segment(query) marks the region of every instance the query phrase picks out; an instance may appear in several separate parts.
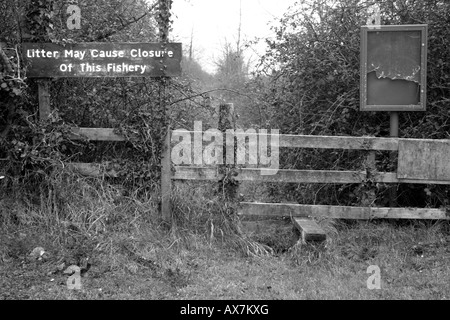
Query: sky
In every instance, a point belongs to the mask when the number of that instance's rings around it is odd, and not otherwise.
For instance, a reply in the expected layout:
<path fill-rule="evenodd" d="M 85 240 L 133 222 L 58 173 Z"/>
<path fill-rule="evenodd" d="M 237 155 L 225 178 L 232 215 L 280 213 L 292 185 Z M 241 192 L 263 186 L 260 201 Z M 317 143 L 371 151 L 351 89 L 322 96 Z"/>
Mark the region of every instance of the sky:
<path fill-rule="evenodd" d="M 240 2 L 242 5 L 241 43 L 253 40 L 257 37 L 262 38 L 273 37 L 273 33 L 269 26 L 277 21 L 295 0 L 174 0 L 172 7 L 173 28 L 170 38 L 176 42 L 182 42 L 184 51 L 189 48 L 191 37 L 193 33 L 193 57 L 202 64 L 202 68 L 212 74 L 215 70 L 215 62 L 221 55 L 222 49 L 227 42 L 236 45 L 239 23 Z M 245 51 L 246 59 L 254 62 L 264 53 L 265 45 L 261 41 L 259 45 L 254 45 Z"/>

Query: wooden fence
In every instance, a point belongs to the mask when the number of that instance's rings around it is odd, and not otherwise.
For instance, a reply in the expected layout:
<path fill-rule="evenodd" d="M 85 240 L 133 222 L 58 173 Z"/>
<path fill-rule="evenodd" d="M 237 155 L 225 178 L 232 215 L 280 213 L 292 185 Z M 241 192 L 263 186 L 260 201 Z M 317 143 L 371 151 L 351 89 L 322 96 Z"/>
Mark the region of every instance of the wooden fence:
<path fill-rule="evenodd" d="M 279 169 L 276 174 L 265 175 L 261 174 L 261 168 L 235 168 L 237 174 L 234 178 L 238 181 L 250 181 L 280 183 L 315 183 L 354 184 L 364 183 L 368 179 L 376 183 L 396 184 L 401 183 L 426 184 L 450 184 L 450 140 L 387 138 L 369 137 L 289 135 L 281 134 L 279 138 L 279 148 L 345 149 L 350 150 L 364 150 L 368 152 L 366 163 L 366 171 L 302 170 Z M 361 219 L 393 218 L 398 219 L 450 219 L 450 214 L 446 208 L 428 208 L 362 207 L 294 204 L 290 203 L 261 203 L 241 202 L 239 214 L 246 216 L 278 216 L 305 217 L 324 216 L 332 218 Z M 211 167 L 175 166 L 173 170 L 162 170 L 163 191 L 162 198 L 163 217 L 167 220 L 170 216 L 170 198 L 171 180 L 213 180 L 218 181 L 223 178 L 219 166 Z M 125 141 L 124 137 L 116 134 L 112 128 L 73 128 L 73 138 L 84 136 L 87 140 L 99 141 Z M 375 167 L 375 151 L 398 152 L 398 172 L 376 172 Z M 85 163 L 72 163 L 71 165 L 84 175 L 94 176 L 105 175 L 114 177 L 117 173 L 108 170 L 106 165 Z M 232 104 L 224 104 L 219 107 L 219 129 L 224 133 L 226 128 L 234 128 L 234 112 Z M 47 99 L 47 89 L 44 82 L 39 85 L 40 98 Z M 167 150 L 164 157 L 170 156 L 170 131 L 166 140 Z M 50 111 L 43 107 L 41 118 L 45 118 Z M 39 105 L 46 107 L 48 101 Z M 224 145 L 224 157 L 226 151 Z"/>
<path fill-rule="evenodd" d="M 312 216 L 326 216 L 331 218 L 360 219 L 392 218 L 399 219 L 449 219 L 450 217 L 445 208 L 440 209 L 428 208 L 363 207 L 336 206 L 318 205 L 309 205 L 286 203 L 261 203 L 241 202 L 240 215 L 303 217 Z M 312 170 L 294 170 L 280 169 L 275 175 L 261 175 L 261 168 L 241 168 L 235 170 L 238 174 L 234 177 L 238 181 L 249 181 L 289 183 L 331 183 L 336 184 L 363 183 L 367 178 L 374 182 L 393 184 L 402 183 L 425 184 L 450 184 L 450 181 L 433 178 L 399 178 L 397 172 Z M 285 148 L 348 149 L 346 150 L 386 151 L 401 151 L 404 144 L 411 145 L 428 143 L 448 146 L 450 141 L 444 140 L 431 140 L 391 138 L 332 136 L 279 135 L 280 147 Z M 176 167 L 172 179 L 185 180 L 219 180 L 221 177 L 217 168 L 180 167 Z M 399 161 L 405 158 L 404 154 L 399 154 Z M 432 161 L 428 159 L 429 163 L 436 165 L 436 161 Z M 411 161 L 404 161 L 411 166 Z M 420 161 L 425 157 L 418 157 Z M 450 166 L 450 162 L 447 162 L 446 166 Z M 438 166 L 438 170 L 443 166 Z"/>
<path fill-rule="evenodd" d="M 334 149 L 377 151 L 399 151 L 399 170 L 405 171 L 405 166 L 409 167 L 414 173 L 420 165 L 420 161 L 427 163 L 420 172 L 430 171 L 431 177 L 420 177 L 408 176 L 408 172 L 403 173 L 403 177 L 399 177 L 398 172 L 341 171 L 325 170 L 297 170 L 279 169 L 277 173 L 272 175 L 262 175 L 260 170 L 269 170 L 258 168 L 237 168 L 235 179 L 239 181 L 249 181 L 291 183 L 328 183 L 339 184 L 362 183 L 369 178 L 374 182 L 393 184 L 402 183 L 425 184 L 450 184 L 444 173 L 445 180 L 432 173 L 447 172 L 450 162 L 445 162 L 447 155 L 441 151 L 447 151 L 450 141 L 446 140 L 437 140 L 365 137 L 286 135 L 280 134 L 279 139 L 280 148 L 301 148 Z M 241 202 L 240 215 L 277 216 L 304 217 L 309 216 L 325 216 L 333 218 L 358 219 L 392 218 L 399 219 L 450 219 L 450 215 L 445 208 L 407 208 L 385 207 L 360 207 L 294 204 L 290 203 L 261 203 Z M 218 167 L 175 166 L 171 173 L 171 180 L 220 180 L 222 176 Z M 82 135 L 91 140 L 114 141 L 124 141 L 124 138 L 113 133 L 113 129 L 85 128 L 74 129 L 74 135 Z M 99 175 L 103 174 L 115 176 L 113 172 L 102 171 L 102 165 L 96 164 L 73 163 L 72 165 L 86 175 Z M 415 146 L 436 146 L 434 154 L 429 152 L 434 148 L 428 147 L 419 156 Z M 415 158 L 411 159 L 411 152 L 415 153 Z M 412 151 L 409 146 L 414 146 Z"/>

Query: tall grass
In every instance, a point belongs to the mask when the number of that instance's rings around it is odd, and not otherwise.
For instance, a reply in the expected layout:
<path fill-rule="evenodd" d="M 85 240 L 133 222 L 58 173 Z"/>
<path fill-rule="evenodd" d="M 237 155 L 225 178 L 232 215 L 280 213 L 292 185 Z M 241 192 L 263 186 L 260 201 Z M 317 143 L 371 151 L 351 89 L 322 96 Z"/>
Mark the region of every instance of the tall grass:
<path fill-rule="evenodd" d="M 245 256 L 253 255 L 266 255 L 272 252 L 271 248 L 251 239 L 242 233 L 236 213 L 236 204 L 224 200 L 222 196 L 216 192 L 215 184 L 195 185 L 191 183 L 176 183 L 171 197 L 172 207 L 172 217 L 169 223 L 162 220 L 159 212 L 160 200 L 159 188 L 147 189 L 143 187 L 130 190 L 102 178 L 86 178 L 67 168 L 54 168 L 51 174 L 32 184 L 24 185 L 16 184 L 8 190 L 4 189 L 0 200 L 1 226 L 3 233 L 16 242 L 19 234 L 27 236 L 21 240 L 25 245 L 20 254 L 31 251 L 34 246 L 45 246 L 53 252 L 55 257 L 80 256 L 99 257 L 113 268 L 128 265 L 126 255 L 132 253 L 142 258 L 156 259 L 163 263 L 166 259 L 177 260 L 176 255 L 185 250 L 208 250 L 217 246 L 225 247 Z"/>

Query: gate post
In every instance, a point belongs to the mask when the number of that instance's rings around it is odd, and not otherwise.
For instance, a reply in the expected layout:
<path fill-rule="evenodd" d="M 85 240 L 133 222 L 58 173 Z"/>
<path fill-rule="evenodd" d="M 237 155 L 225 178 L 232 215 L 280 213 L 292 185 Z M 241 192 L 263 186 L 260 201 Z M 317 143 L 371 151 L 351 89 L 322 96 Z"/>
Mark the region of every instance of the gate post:
<path fill-rule="evenodd" d="M 399 116 L 398 112 L 390 112 L 390 137 L 397 138 L 399 135 Z M 394 184 L 390 186 L 389 195 L 389 203 L 390 207 L 395 207 L 396 205 L 397 192 L 396 187 L 397 189 L 397 184 Z M 395 151 L 390 152 L 390 161 L 393 162 L 395 158 Z"/>
<path fill-rule="evenodd" d="M 234 107 L 233 103 L 227 103 L 219 105 L 219 117 L 218 130 L 222 132 L 224 137 L 223 152 L 222 154 L 223 158 L 223 164 L 219 166 L 219 173 L 224 176 L 219 181 L 218 192 L 224 194 L 226 198 L 231 200 L 235 199 L 237 194 L 238 186 L 237 181 L 229 180 L 236 163 L 237 140 L 234 135 L 234 131 L 236 127 L 234 111 Z M 233 129 L 232 149 L 230 145 L 231 142 L 226 135 L 226 129 Z M 229 161 L 229 158 L 233 158 L 233 163 L 227 163 L 227 158 Z M 227 153 L 229 153 L 232 152 L 234 156 L 230 157 L 227 157 Z"/>
<path fill-rule="evenodd" d="M 170 112 L 166 105 L 165 87 L 166 81 L 165 77 L 160 77 L 160 112 L 162 112 L 163 121 L 162 125 L 167 127 L 163 131 L 164 138 L 162 139 L 161 162 L 161 212 L 163 221 L 170 223 L 172 215 L 171 214 L 171 193 L 172 189 L 171 172 L 170 144 L 171 138 L 171 129 Z M 170 13 L 172 2 L 172 0 L 159 0 L 159 9 L 158 18 L 159 35 L 160 41 L 164 46 L 168 41 L 170 18 Z"/>

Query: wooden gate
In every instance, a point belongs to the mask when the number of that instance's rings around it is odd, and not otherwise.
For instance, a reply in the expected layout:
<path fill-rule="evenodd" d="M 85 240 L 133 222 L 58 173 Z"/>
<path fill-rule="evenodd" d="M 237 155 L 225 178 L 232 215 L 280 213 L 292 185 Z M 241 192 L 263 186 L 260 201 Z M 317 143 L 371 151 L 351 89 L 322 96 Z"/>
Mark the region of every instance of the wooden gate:
<path fill-rule="evenodd" d="M 368 179 L 374 182 L 390 184 L 404 183 L 423 184 L 450 184 L 450 140 L 436 140 L 370 137 L 286 135 L 281 134 L 279 138 L 281 148 L 302 148 L 335 149 L 378 151 L 399 151 L 398 172 L 350 171 L 318 170 L 295 170 L 279 169 L 275 175 L 261 175 L 261 168 L 244 168 L 236 169 L 238 175 L 234 178 L 238 181 L 251 181 L 288 183 L 326 183 L 341 184 L 362 183 Z M 286 203 L 255 203 L 241 202 L 240 215 L 288 216 L 300 217 L 311 216 L 324 216 L 332 218 L 353 219 L 371 219 L 384 218 L 407 219 L 450 219 L 450 216 L 445 209 L 421 208 L 371 207 L 359 207 L 316 205 L 306 205 Z M 217 168 L 212 168 L 184 166 L 176 166 L 171 179 L 178 180 L 218 180 L 222 178 Z"/>
<path fill-rule="evenodd" d="M 450 184 L 450 140 L 434 140 L 391 138 L 335 136 L 279 135 L 279 142 L 280 148 L 303 148 L 365 150 L 368 154 L 365 165 L 366 171 L 303 170 L 295 170 L 279 169 L 275 175 L 262 175 L 261 171 L 267 169 L 255 168 L 241 168 L 235 169 L 237 174 L 234 178 L 238 181 L 248 181 L 282 183 L 311 183 L 360 184 L 369 180 L 375 183 L 397 184 L 402 183 L 425 184 Z M 314 205 L 283 203 L 241 202 L 238 214 L 243 216 L 291 217 L 293 223 L 301 232 L 303 241 L 312 240 L 324 240 L 326 236 L 324 231 L 310 217 L 326 217 L 340 219 L 378 219 L 383 218 L 406 219 L 450 219 L 450 212 L 445 208 L 417 208 L 364 206 L 358 207 L 348 206 Z M 172 174 L 172 180 L 219 180 L 223 178 L 218 168 L 183 166 L 176 166 Z M 398 161 L 397 172 L 377 172 L 375 168 L 375 151 L 385 151 L 398 152 Z"/>

